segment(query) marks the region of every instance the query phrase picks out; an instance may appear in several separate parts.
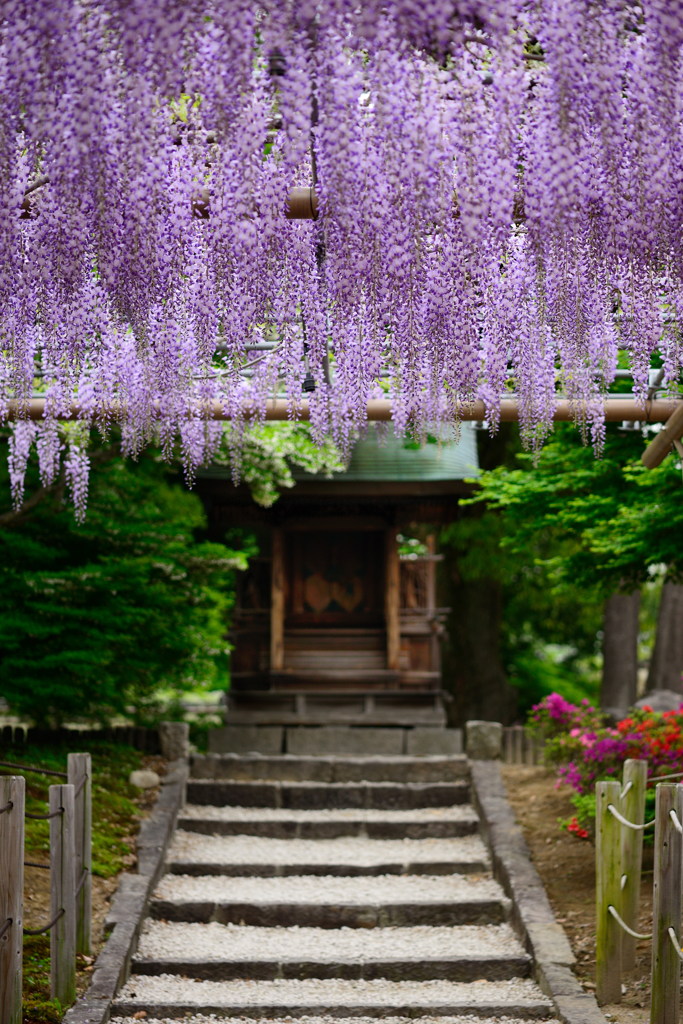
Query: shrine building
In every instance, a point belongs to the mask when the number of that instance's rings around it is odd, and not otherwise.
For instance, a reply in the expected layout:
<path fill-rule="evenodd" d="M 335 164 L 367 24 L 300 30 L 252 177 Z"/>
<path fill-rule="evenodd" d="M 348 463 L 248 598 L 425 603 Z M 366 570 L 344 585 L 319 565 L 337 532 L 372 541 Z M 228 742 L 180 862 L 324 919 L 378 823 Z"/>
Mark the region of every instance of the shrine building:
<path fill-rule="evenodd" d="M 473 424 L 464 423 L 459 438 L 415 447 L 391 435 L 379 441 L 374 427 L 356 444 L 347 470 L 330 478 L 295 471 L 296 484 L 267 509 L 255 504 L 246 485 L 234 486 L 227 467 L 210 467 L 200 472 L 197 486 L 208 513 L 210 537 L 220 541 L 230 527 L 246 527 L 255 533 L 260 550 L 245 573 L 239 573 L 231 634 L 232 652 L 228 720 L 233 725 L 443 725 L 445 721 L 441 675 L 440 638 L 448 610 L 438 606 L 436 580 L 438 555 L 430 529 L 454 520 L 459 500 L 472 490 L 465 480 L 478 474 L 476 436 Z M 412 553 L 405 536 L 422 537 L 419 554 Z"/>

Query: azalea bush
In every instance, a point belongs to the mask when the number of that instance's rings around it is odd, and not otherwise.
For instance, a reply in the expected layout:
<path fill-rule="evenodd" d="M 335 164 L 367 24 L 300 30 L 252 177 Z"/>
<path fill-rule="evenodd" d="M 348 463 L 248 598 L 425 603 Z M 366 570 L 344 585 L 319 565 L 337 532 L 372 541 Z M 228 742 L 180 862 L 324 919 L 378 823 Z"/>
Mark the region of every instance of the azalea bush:
<path fill-rule="evenodd" d="M 678 709 L 657 714 L 647 705 L 614 724 L 608 722 L 607 717 L 585 700 L 576 706 L 559 694 L 552 693 L 532 709 L 529 725 L 545 738 L 545 759 L 557 768 L 558 785 L 567 784 L 573 788 L 572 802 L 577 812 L 576 816 L 563 824 L 571 832 L 581 838 L 587 838 L 592 832 L 595 815 L 594 785 L 601 780 L 621 777 L 624 761 L 628 758 L 646 760 L 648 764 L 648 782 L 652 782 L 652 788 L 648 787 L 648 800 L 654 800 L 654 780 L 665 775 L 683 774 L 683 701 Z"/>

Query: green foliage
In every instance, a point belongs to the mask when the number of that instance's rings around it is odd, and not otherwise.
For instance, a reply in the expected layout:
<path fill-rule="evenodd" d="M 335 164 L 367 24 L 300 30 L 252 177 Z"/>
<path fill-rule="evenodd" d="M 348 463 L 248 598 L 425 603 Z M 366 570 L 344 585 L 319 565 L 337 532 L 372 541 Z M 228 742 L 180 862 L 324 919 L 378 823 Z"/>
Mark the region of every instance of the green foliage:
<path fill-rule="evenodd" d="M 683 554 L 678 540 L 683 523 L 680 469 L 671 457 L 655 470 L 646 470 L 639 461 L 645 443 L 640 433 L 608 429 L 603 457 L 597 460 L 591 449 L 583 446 L 572 427 L 559 425 L 541 452 L 534 456 L 523 454 L 517 455 L 518 468 L 499 467 L 481 475 L 476 498 L 498 512 L 505 526 L 501 546 L 511 553 L 526 553 L 539 535 L 546 539 L 546 550 L 538 552 L 541 563 L 556 579 L 609 593 L 623 587 L 634 586 L 648 579 L 650 567 L 664 563 L 671 578 L 679 577 L 683 571 Z"/>
<path fill-rule="evenodd" d="M 63 504 L 60 486 L 53 489 L 27 515 L 14 518 L 8 513 L 0 533 L 0 693 L 17 713 L 28 715 L 41 724 L 58 723 L 69 717 L 94 717 L 104 720 L 133 706 L 139 719 L 144 717 L 161 682 L 176 689 L 198 682 L 217 685 L 225 681 L 227 649 L 224 637 L 233 588 L 233 571 L 246 565 L 244 555 L 219 544 L 194 540 L 205 524 L 201 501 L 169 477 L 168 469 L 148 454 L 137 464 L 121 459 L 113 445 L 98 450 L 87 519 L 81 526 L 75 523 L 72 511 Z M 35 468 L 31 470 L 30 487 L 39 489 Z M 8 493 L 1 480 L 0 493 Z"/>

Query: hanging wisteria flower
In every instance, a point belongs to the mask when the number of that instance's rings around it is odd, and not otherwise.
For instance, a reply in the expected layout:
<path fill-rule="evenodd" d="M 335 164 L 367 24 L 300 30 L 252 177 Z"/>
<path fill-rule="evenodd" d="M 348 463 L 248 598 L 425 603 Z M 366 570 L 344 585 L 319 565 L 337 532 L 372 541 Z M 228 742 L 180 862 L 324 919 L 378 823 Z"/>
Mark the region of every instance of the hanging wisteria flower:
<path fill-rule="evenodd" d="M 56 419 L 75 417 L 88 426 L 119 424 L 125 453 L 134 455 L 156 437 L 169 453 L 180 443 L 189 473 L 212 452 L 218 434 L 204 423 L 214 414 L 262 420 L 268 400 L 278 394 L 294 416 L 306 391 L 316 438 L 331 436 L 346 451 L 365 421 L 367 400 L 383 393 L 392 399 L 397 432 L 457 421 L 468 403 L 481 398 L 494 429 L 505 390 L 517 393 L 523 438 L 537 448 L 551 427 L 556 396 L 561 390 L 598 451 L 604 434 L 603 396 L 614 378 L 619 353 L 628 358 L 638 396 L 646 399 L 653 352 L 660 350 L 665 386 L 675 387 L 682 365 L 680 312 L 683 307 L 683 9 L 664 0 L 536 0 L 368 0 L 31 0 L 4 0 L 0 28 L 0 420 L 17 419 L 9 450 L 13 500 L 20 503 L 28 448 L 37 439 L 42 482 L 54 480 L 61 455 Z M 73 443 L 64 463 L 79 513 L 85 509 L 86 452 Z M 292 188 L 314 187 L 318 220 L 288 220 Z M 45 404 L 39 429 L 27 419 L 36 395 Z M 230 433 L 236 451 L 244 422 Z"/>

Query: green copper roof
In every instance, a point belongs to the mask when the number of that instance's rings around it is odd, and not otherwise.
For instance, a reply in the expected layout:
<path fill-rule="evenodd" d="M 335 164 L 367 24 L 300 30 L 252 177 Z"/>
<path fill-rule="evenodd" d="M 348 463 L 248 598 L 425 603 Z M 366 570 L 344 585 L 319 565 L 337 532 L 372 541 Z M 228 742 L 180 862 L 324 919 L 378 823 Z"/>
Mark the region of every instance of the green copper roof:
<path fill-rule="evenodd" d="M 335 479 L 350 481 L 436 481 L 459 480 L 477 476 L 479 472 L 475 427 L 468 422 L 461 425 L 460 437 L 457 442 L 444 434 L 441 440 L 429 441 L 419 446 L 407 439 L 396 438 L 390 431 L 382 437 L 374 424 L 369 428 L 367 436 L 356 442 L 348 468 L 343 474 L 335 475 Z M 296 480 L 317 479 L 310 474 L 294 471 Z"/>

